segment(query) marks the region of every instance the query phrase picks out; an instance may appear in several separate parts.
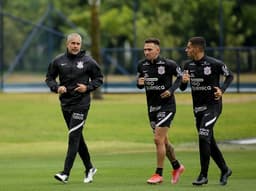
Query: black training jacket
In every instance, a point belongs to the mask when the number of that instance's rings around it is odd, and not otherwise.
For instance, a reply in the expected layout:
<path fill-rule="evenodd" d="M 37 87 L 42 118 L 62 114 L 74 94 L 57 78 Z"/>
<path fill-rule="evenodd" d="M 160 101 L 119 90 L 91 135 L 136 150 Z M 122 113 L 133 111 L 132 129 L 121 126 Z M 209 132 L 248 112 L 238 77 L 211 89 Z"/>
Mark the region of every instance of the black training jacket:
<path fill-rule="evenodd" d="M 53 59 L 53 60 L 49 65 L 48 70 L 46 76 L 46 83 L 52 92 L 58 93 L 57 92 L 59 86 L 65 86 L 67 89 L 67 93 L 60 95 L 60 99 L 62 107 L 71 107 L 75 106 L 80 107 L 86 107 L 90 105 L 90 92 L 101 86 L 103 82 L 103 76 L 101 72 L 100 68 L 94 59 L 87 55 L 86 55 L 85 51 L 80 51 L 80 54 L 74 55 L 68 53 L 64 53 L 60 55 Z M 73 90 L 77 87 L 77 83 L 81 83 L 87 85 L 87 91 L 83 94 Z M 59 77 L 59 84 L 56 79 L 56 78 Z"/>
<path fill-rule="evenodd" d="M 157 59 L 153 61 L 153 63 L 149 61 L 146 59 L 142 60 L 138 63 L 137 70 L 137 79 L 141 77 L 145 77 L 145 83 L 141 86 L 137 84 L 137 87 L 141 89 L 145 87 L 148 107 L 150 108 L 151 107 L 156 108 L 159 106 L 163 106 L 167 108 L 170 107 L 175 107 L 175 101 L 174 92 L 179 86 L 181 81 L 181 77 L 182 75 L 180 67 L 177 65 L 175 61 L 166 58 L 158 57 Z M 160 96 L 161 92 L 162 93 L 167 90 L 171 91 L 171 96 L 167 98 L 162 99 Z M 177 77 L 173 84 L 173 76 Z"/>
<path fill-rule="evenodd" d="M 227 88 L 233 80 L 233 75 L 232 73 L 223 62 L 217 59 L 205 55 L 201 60 L 197 61 L 192 60 L 188 60 L 184 65 L 184 70 L 188 70 L 190 77 L 190 84 L 192 93 L 193 103 L 194 107 L 198 107 L 200 106 L 216 104 L 222 101 L 220 100 L 215 100 L 214 94 L 215 90 L 214 87 L 218 87 L 222 90 L 223 94 Z M 183 91 L 187 88 L 187 83 L 181 83 L 180 89 Z M 225 79 L 223 83 L 220 82 L 220 76 L 225 76 Z"/>

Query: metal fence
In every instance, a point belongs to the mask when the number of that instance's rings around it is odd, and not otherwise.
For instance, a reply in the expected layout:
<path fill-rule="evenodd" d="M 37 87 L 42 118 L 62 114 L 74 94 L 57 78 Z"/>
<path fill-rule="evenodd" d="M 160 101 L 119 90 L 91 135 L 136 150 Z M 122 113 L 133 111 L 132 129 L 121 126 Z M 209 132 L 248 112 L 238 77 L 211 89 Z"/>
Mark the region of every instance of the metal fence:
<path fill-rule="evenodd" d="M 136 69 L 138 60 L 144 57 L 143 53 L 143 49 L 132 49 L 112 48 L 110 49 L 106 48 L 102 50 L 102 59 L 103 67 L 105 75 L 105 79 L 104 88 L 105 92 L 114 92 L 112 91 L 121 92 L 136 92 L 136 85 L 135 81 Z M 235 79 L 228 91 L 237 92 L 256 92 L 256 47 L 223 47 L 221 48 L 207 48 L 206 51 L 207 55 L 215 57 L 224 61 L 225 64 L 232 70 L 235 75 Z M 184 48 L 161 48 L 161 55 L 175 60 L 179 64 L 182 66 L 187 57 L 185 53 Z"/>
<path fill-rule="evenodd" d="M 144 57 L 142 49 L 103 48 L 101 51 L 101 56 L 102 60 L 100 64 L 102 68 L 105 77 L 104 80 L 104 84 L 102 90 L 105 93 L 110 93 L 114 92 L 117 93 L 138 92 L 142 91 L 136 88 L 136 70 L 138 61 Z M 223 60 L 228 67 L 235 73 L 235 79 L 228 91 L 235 92 L 256 92 L 256 47 L 225 47 L 221 48 L 207 48 L 207 54 Z M 11 63 L 6 69 L 3 74 L 3 92 L 16 92 L 20 91 L 33 92 L 42 92 L 49 91 L 44 82 L 44 78 L 50 59 L 46 61 L 48 51 L 44 51 L 46 55 L 42 55 L 44 58 L 44 62 L 40 62 L 38 55 L 36 59 L 30 56 L 27 58 L 25 53 L 21 58 L 19 62 L 15 62 L 15 68 Z M 187 58 L 183 48 L 161 48 L 161 55 L 175 60 L 178 64 L 182 65 Z"/>

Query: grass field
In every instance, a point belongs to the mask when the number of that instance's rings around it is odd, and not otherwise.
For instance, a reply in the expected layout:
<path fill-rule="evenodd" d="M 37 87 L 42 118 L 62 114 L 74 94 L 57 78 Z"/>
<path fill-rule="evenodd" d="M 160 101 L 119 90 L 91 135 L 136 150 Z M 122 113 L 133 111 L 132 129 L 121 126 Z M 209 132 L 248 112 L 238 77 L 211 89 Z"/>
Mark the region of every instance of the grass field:
<path fill-rule="evenodd" d="M 155 159 L 154 146 L 152 140 L 152 134 L 148 124 L 145 103 L 145 96 L 142 94 L 104 95 L 104 100 L 93 100 L 84 133 L 90 149 L 94 164 L 99 169 L 92 184 L 82 184 L 83 172 L 81 161 L 77 158 L 73 168 L 69 183 L 65 185 L 56 182 L 53 178 L 53 174 L 62 169 L 66 148 L 67 134 L 60 110 L 57 95 L 53 94 L 0 94 L 1 109 L 0 114 L 0 191 L 73 191 L 84 190 L 96 191 L 100 190 L 109 191 L 124 191 L 187 190 L 201 190 L 205 191 L 218 190 L 235 190 L 255 190 L 256 182 L 256 162 L 256 145 L 237 145 L 219 144 L 233 172 L 228 185 L 224 187 L 218 185 L 219 173 L 215 164 L 211 162 L 209 173 L 209 183 L 201 188 L 193 187 L 191 183 L 198 174 L 199 168 L 199 161 L 197 147 L 197 138 L 191 106 L 191 99 L 189 94 L 177 94 L 177 112 L 172 127 L 169 132 L 171 141 L 175 144 L 177 156 L 187 168 L 178 185 L 171 185 L 169 177 L 170 166 L 166 160 L 164 175 L 165 181 L 160 185 L 146 185 L 145 180 L 153 173 L 155 166 Z M 225 94 L 223 112 L 215 128 L 215 136 L 221 142 L 227 140 L 256 137 L 256 120 L 255 116 L 256 94 Z"/>

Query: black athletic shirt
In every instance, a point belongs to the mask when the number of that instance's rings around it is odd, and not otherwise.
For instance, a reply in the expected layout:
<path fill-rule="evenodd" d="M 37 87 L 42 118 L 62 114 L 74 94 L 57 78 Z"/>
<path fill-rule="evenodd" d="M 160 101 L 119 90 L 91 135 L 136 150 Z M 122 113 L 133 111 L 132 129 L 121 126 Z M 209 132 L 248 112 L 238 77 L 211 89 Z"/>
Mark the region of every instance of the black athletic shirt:
<path fill-rule="evenodd" d="M 85 54 L 85 51 L 80 51 L 80 54 L 74 55 L 68 53 L 64 53 L 60 55 L 53 59 L 53 60 L 49 65 L 45 80 L 51 91 L 57 93 L 58 87 L 61 86 L 65 86 L 67 89 L 67 93 L 61 94 L 60 99 L 62 107 L 71 107 L 75 106 L 80 107 L 85 107 L 90 105 L 90 92 L 102 85 L 103 81 L 103 76 L 101 72 L 100 68 L 94 59 L 89 56 Z M 83 94 L 73 90 L 77 87 L 77 83 L 81 83 L 87 85 L 87 91 Z M 59 84 L 56 79 L 59 76 Z"/>
<path fill-rule="evenodd" d="M 188 70 L 190 77 L 190 83 L 194 107 L 197 107 L 207 105 L 212 105 L 221 102 L 221 100 L 214 100 L 214 94 L 215 90 L 214 87 L 219 87 L 223 93 L 224 93 L 227 88 L 233 80 L 233 75 L 232 73 L 223 62 L 217 59 L 205 55 L 201 60 L 197 61 L 192 60 L 188 60 L 184 65 L 184 70 Z M 187 83 L 181 83 L 180 89 L 183 91 L 187 88 Z M 220 77 L 221 75 L 225 76 L 225 80 L 224 80 L 223 84 L 220 84 Z"/>
<path fill-rule="evenodd" d="M 138 78 L 143 77 L 146 79 L 144 85 L 139 85 L 137 83 L 137 87 L 141 89 L 145 87 L 148 108 L 156 109 L 160 107 L 165 106 L 165 108 L 170 108 L 175 107 L 175 102 L 174 91 L 179 87 L 181 80 L 182 75 L 180 67 L 177 65 L 175 61 L 165 58 L 159 57 L 153 61 L 153 63 L 146 59 L 140 61 L 137 67 L 137 82 Z M 163 99 L 160 97 L 160 94 L 167 90 L 170 90 L 171 96 Z M 172 83 L 173 79 L 173 75 L 177 77 L 174 83 Z"/>

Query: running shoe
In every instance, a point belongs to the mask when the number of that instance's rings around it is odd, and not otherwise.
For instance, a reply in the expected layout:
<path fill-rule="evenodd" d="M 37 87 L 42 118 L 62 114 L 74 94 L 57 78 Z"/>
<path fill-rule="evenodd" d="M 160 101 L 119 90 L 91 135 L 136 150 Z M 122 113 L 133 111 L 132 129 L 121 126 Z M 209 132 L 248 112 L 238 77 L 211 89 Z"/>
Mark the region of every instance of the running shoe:
<path fill-rule="evenodd" d="M 163 177 L 158 174 L 153 174 L 151 178 L 147 180 L 147 183 L 152 184 L 157 184 L 162 182 L 163 181 Z"/>
<path fill-rule="evenodd" d="M 97 171 L 97 169 L 93 167 L 93 169 L 92 167 L 86 175 L 84 179 L 84 183 L 90 183 L 93 181 L 93 177 L 96 173 Z"/>
<path fill-rule="evenodd" d="M 54 177 L 56 179 L 59 181 L 64 182 L 62 183 L 67 183 L 68 181 L 68 175 L 63 173 L 64 172 L 62 172 L 55 174 Z"/>
<path fill-rule="evenodd" d="M 206 177 L 201 174 L 200 174 L 196 180 L 192 182 L 193 185 L 200 186 L 204 184 L 207 184 L 208 182 L 208 181 L 207 177 Z"/>
<path fill-rule="evenodd" d="M 172 176 L 171 183 L 174 184 L 175 184 L 179 181 L 180 175 L 184 172 L 185 168 L 183 165 L 179 165 L 181 166 L 179 168 L 172 171 Z"/>
<path fill-rule="evenodd" d="M 229 169 L 224 173 L 221 173 L 220 182 L 221 185 L 226 185 L 227 183 L 227 181 L 230 175 L 231 176 L 232 175 L 232 171 L 233 170 Z"/>

